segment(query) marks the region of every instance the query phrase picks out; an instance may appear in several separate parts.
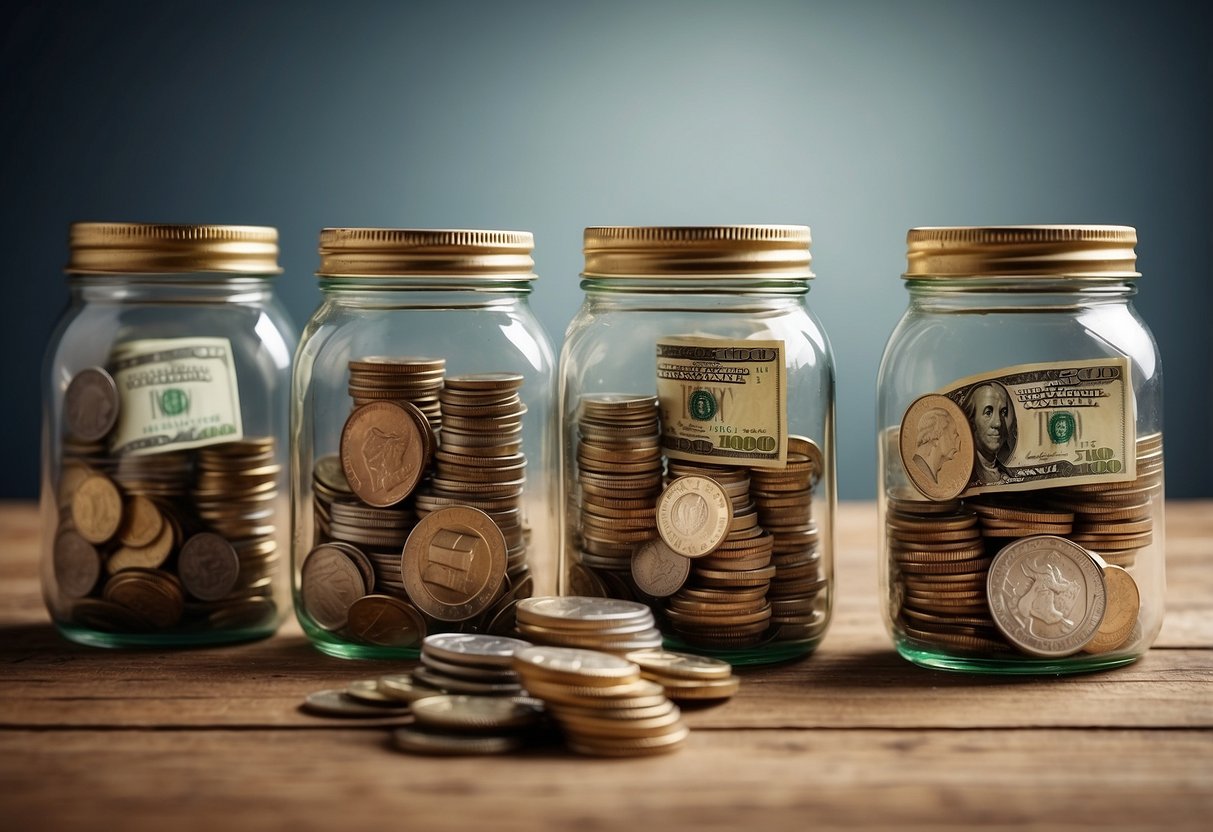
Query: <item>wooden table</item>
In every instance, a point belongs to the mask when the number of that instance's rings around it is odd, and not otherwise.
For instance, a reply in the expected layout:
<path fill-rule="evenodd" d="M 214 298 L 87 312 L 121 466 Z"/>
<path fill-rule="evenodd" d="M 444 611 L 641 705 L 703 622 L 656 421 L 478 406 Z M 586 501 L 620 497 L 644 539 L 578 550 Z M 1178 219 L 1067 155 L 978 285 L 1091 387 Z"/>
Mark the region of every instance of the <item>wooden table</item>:
<path fill-rule="evenodd" d="M 724 706 L 688 712 L 692 733 L 687 747 L 671 756 L 617 761 L 586 760 L 553 748 L 502 758 L 436 759 L 409 756 L 389 750 L 385 728 L 307 717 L 296 708 L 308 692 L 396 669 L 391 665 L 330 659 L 312 649 L 294 623 L 267 641 L 234 647 L 177 651 L 102 651 L 67 644 L 51 627 L 38 591 L 36 510 L 29 504 L 0 505 L 0 830 L 68 829 L 175 830 L 448 829 L 799 829 L 864 826 L 904 829 L 977 828 L 1213 829 L 1213 501 L 1168 505 L 1168 613 L 1159 643 L 1135 665 L 1105 673 L 1037 680 L 975 677 L 916 669 L 894 653 L 877 615 L 874 509 L 869 503 L 841 506 L 836 571 L 838 594 L 833 623 L 821 649 L 806 661 L 745 672 L 741 694 Z"/>

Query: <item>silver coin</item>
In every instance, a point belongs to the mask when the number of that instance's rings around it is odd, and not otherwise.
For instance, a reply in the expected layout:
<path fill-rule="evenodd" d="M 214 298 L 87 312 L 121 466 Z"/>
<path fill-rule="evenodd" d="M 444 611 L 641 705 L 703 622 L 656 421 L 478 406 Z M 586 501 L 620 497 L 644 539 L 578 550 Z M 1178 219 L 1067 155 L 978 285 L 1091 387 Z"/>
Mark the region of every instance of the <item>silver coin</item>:
<path fill-rule="evenodd" d="M 440 633 L 428 636 L 423 642 L 422 648 L 424 652 L 429 653 L 453 663 L 499 666 L 505 668 L 511 668 L 514 654 L 518 651 L 533 646 L 528 642 L 518 639 L 501 636 L 477 634 Z"/>
<path fill-rule="evenodd" d="M 651 616 L 651 610 L 643 604 L 619 599 L 582 596 L 566 596 L 562 597 L 544 596 L 520 600 L 517 609 L 519 618 L 542 624 L 546 620 L 578 621 L 598 625 L 606 623 L 632 620 Z"/>
<path fill-rule="evenodd" d="M 543 719 L 543 710 L 515 699 L 496 696 L 447 695 L 419 700 L 411 706 L 418 725 L 451 730 L 484 732 L 499 729 L 511 729 L 533 726 Z"/>
<path fill-rule="evenodd" d="M 987 579 L 987 594 L 991 614 L 997 627 L 1011 643 L 1029 655 L 1048 658 L 1069 656 L 1080 651 L 1097 633 L 1106 611 L 1107 591 L 1102 560 L 1078 544 L 1055 535 L 1037 535 L 1019 539 L 1003 548 L 993 559 Z"/>
<path fill-rule="evenodd" d="M 479 755 L 502 754 L 518 750 L 525 747 L 526 741 L 521 735 L 493 736 L 449 734 L 426 731 L 416 728 L 401 728 L 393 732 L 393 742 L 398 749 L 413 753 L 442 756 Z"/>

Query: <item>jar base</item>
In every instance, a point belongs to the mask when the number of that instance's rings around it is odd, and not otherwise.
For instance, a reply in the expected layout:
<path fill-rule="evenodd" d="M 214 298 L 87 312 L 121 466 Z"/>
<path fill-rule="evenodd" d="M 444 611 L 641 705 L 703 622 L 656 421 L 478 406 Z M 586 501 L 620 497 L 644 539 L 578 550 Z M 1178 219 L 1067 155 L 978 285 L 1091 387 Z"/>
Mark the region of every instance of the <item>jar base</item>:
<path fill-rule="evenodd" d="M 1054 659 L 1036 658 L 1026 656 L 1010 655 L 1003 659 L 949 652 L 936 648 L 926 649 L 906 640 L 899 640 L 895 647 L 901 656 L 914 664 L 924 668 L 964 673 L 999 675 L 1064 675 L 1100 671 L 1123 666 L 1134 662 L 1141 656 L 1136 654 L 1082 654 Z"/>
<path fill-rule="evenodd" d="M 115 649 L 171 647 L 202 647 L 247 642 L 264 639 L 274 635 L 278 627 L 277 623 L 234 629 L 169 633 L 128 633 L 108 632 L 57 622 L 56 627 L 62 636 L 72 642 L 86 646 Z"/>

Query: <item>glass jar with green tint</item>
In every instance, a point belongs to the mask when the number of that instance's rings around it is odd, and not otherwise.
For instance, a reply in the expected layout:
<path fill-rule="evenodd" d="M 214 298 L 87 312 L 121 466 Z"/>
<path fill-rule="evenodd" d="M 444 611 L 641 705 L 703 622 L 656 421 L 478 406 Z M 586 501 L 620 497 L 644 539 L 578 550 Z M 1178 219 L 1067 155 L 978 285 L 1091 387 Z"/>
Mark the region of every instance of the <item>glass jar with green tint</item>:
<path fill-rule="evenodd" d="M 512 634 L 516 600 L 554 589 L 555 517 L 554 355 L 528 300 L 535 280 L 530 232 L 332 227 L 321 232 L 319 277 L 322 301 L 304 330 L 297 355 L 292 402 L 293 585 L 297 618 L 314 645 L 327 654 L 350 658 L 416 658 L 422 638 L 433 632 Z"/>
<path fill-rule="evenodd" d="M 1017 674 L 1057 674 L 1119 666 L 1141 657 L 1158 634 L 1164 615 L 1164 543 L 1162 372 L 1155 341 L 1131 302 L 1137 288 L 1135 229 L 1117 226 L 914 228 L 908 234 L 907 309 L 886 345 L 877 385 L 881 582 L 885 621 L 899 653 L 918 665 L 949 670 Z"/>
<path fill-rule="evenodd" d="M 287 417 L 294 332 L 273 292 L 273 277 L 279 273 L 277 230 L 251 226 L 78 223 L 71 226 L 70 301 L 52 337 L 45 357 L 41 511 L 43 526 L 43 586 L 46 605 L 58 629 L 72 641 L 106 647 L 193 645 L 249 640 L 273 634 L 287 608 L 286 572 L 281 566 L 288 525 L 285 470 Z"/>
<path fill-rule="evenodd" d="M 802 225 L 800 226 L 598 227 L 585 230 L 584 302 L 568 328 L 560 359 L 562 462 L 562 591 L 566 594 L 611 597 L 643 602 L 651 608 L 668 647 L 716 656 L 737 664 L 767 663 L 806 656 L 819 644 L 829 623 L 833 589 L 833 531 L 835 508 L 834 364 L 826 334 L 806 303 L 811 277 L 810 230 Z"/>

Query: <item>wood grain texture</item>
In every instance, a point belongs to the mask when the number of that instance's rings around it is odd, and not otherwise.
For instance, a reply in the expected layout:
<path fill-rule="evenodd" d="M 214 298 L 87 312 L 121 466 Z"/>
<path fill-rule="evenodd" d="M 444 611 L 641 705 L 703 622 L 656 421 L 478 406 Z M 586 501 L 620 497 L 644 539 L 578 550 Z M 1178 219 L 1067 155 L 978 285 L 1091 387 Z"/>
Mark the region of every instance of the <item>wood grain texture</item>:
<path fill-rule="evenodd" d="M 1213 501 L 1168 504 L 1168 613 L 1159 642 L 1140 662 L 1114 671 L 1059 678 L 1002 679 L 925 671 L 896 656 L 880 621 L 876 594 L 875 511 L 871 504 L 844 504 L 839 510 L 835 617 L 822 648 L 809 660 L 747 671 L 740 695 L 723 706 L 687 711 L 693 730 L 688 747 L 675 755 L 644 760 L 596 761 L 548 748 L 501 758 L 434 759 L 405 756 L 388 748 L 388 723 L 354 723 L 302 715 L 297 706 L 307 692 L 407 667 L 403 664 L 337 661 L 315 652 L 292 621 L 273 639 L 245 645 L 191 650 L 103 651 L 71 645 L 57 635 L 42 606 L 38 577 L 39 528 L 31 504 L 0 505 L 0 830 L 76 830 L 120 823 L 122 830 L 291 829 L 630 829 L 1018 828 L 1205 829 L 1213 800 Z"/>

